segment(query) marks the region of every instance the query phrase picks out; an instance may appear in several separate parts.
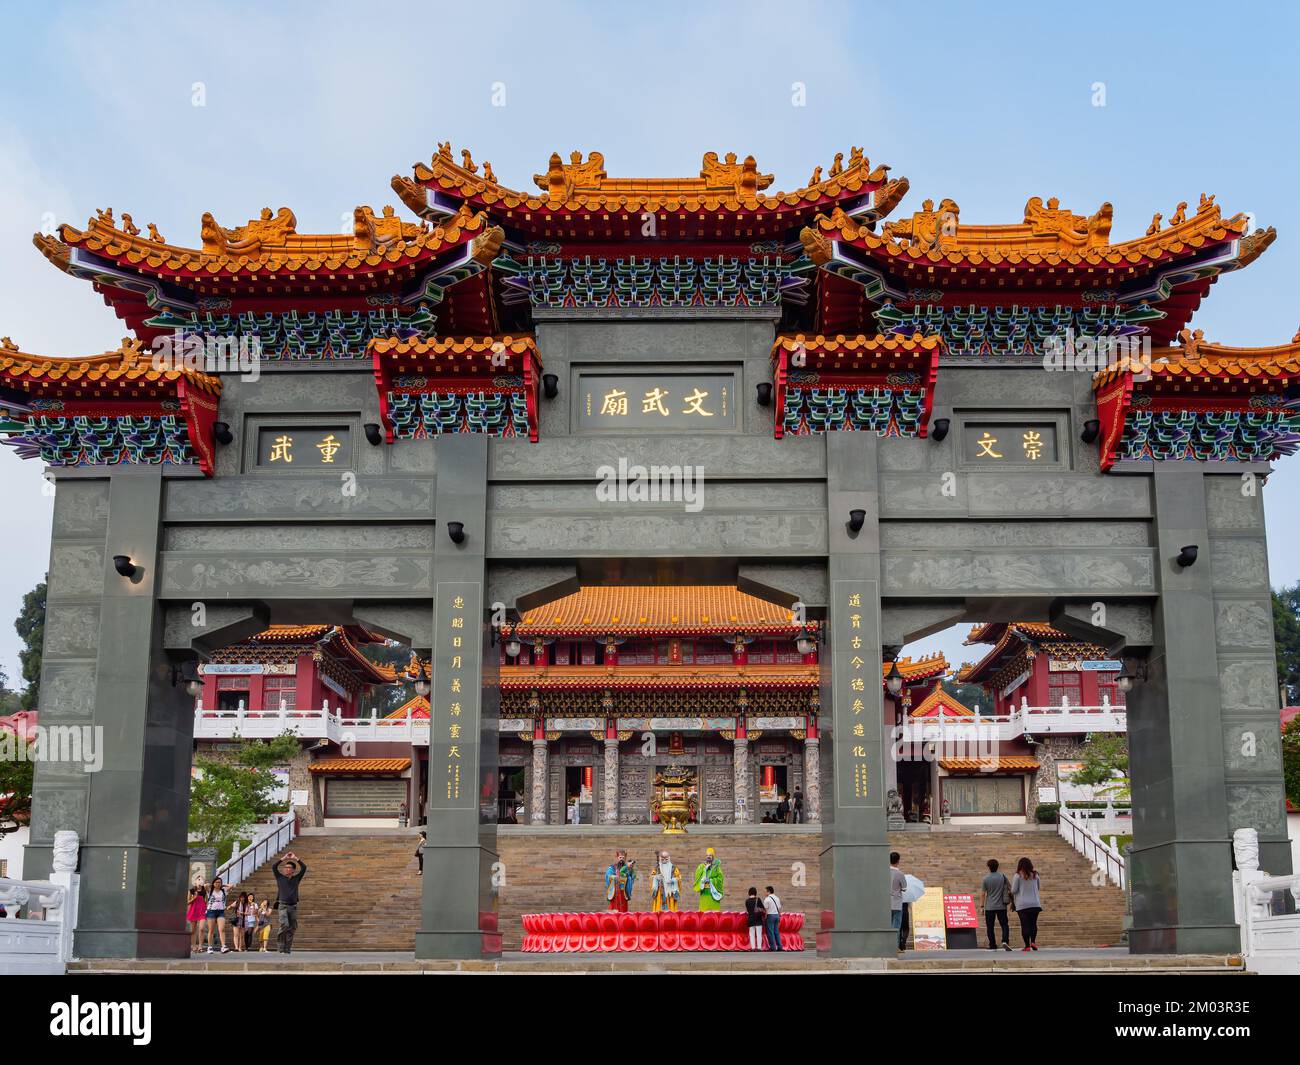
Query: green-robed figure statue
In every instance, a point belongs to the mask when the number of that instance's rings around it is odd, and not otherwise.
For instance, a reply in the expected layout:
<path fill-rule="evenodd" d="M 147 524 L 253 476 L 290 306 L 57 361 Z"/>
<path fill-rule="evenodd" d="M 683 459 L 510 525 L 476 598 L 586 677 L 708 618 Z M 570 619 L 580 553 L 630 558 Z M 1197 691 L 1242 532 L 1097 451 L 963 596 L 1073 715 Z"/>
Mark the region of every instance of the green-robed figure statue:
<path fill-rule="evenodd" d="M 707 848 L 705 860 L 697 866 L 694 879 L 694 889 L 699 895 L 699 911 L 720 911 L 724 892 L 724 876 L 721 864 L 717 859 L 713 848 Z"/>

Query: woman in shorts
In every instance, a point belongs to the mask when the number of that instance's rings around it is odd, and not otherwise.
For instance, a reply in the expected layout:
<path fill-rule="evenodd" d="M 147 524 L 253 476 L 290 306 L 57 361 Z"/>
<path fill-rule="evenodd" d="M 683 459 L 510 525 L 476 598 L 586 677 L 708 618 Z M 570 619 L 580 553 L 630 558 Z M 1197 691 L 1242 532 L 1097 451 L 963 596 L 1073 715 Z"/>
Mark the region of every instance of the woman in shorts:
<path fill-rule="evenodd" d="M 207 954 L 213 954 L 212 938 L 215 929 L 222 954 L 229 952 L 225 939 L 226 911 L 229 904 L 227 891 L 221 877 L 216 877 L 213 881 L 207 899 L 206 919 L 207 933 Z"/>

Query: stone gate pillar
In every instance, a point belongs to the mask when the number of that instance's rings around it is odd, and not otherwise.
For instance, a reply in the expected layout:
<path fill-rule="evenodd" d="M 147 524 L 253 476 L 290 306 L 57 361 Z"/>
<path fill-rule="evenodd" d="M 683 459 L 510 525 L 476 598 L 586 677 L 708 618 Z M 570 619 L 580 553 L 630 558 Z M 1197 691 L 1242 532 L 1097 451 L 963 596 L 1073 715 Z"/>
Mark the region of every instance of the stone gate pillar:
<path fill-rule="evenodd" d="M 750 823 L 753 819 L 748 800 L 750 794 L 749 777 L 749 754 L 747 733 L 743 727 L 738 727 L 735 733 L 733 744 L 733 819 L 736 824 Z"/>
<path fill-rule="evenodd" d="M 880 563 L 878 480 L 878 438 L 872 433 L 832 432 L 826 433 L 829 544 L 828 565 L 829 606 L 826 639 L 822 652 L 821 741 L 821 804 L 823 844 L 821 871 L 822 921 L 817 950 L 833 956 L 893 957 L 897 950 L 897 933 L 890 928 L 888 843 L 886 831 L 882 729 Z M 855 533 L 849 527 L 851 511 L 864 510 L 862 529 Z"/>
<path fill-rule="evenodd" d="M 611 727 L 607 731 L 604 741 L 603 823 L 615 825 L 619 822 L 619 741 L 617 731 Z"/>
<path fill-rule="evenodd" d="M 1205 478 L 1197 464 L 1156 462 L 1152 479 L 1158 596 L 1153 612 L 1153 642 L 1145 681 L 1134 685 L 1127 702 L 1134 827 L 1132 878 L 1133 920 L 1130 942 L 1134 953 L 1232 952 L 1240 948 L 1239 934 L 1233 919 L 1230 837 L 1225 789 L 1223 734 L 1206 504 Z M 1174 560 L 1183 546 L 1195 544 L 1201 549 L 1197 563 L 1184 569 Z"/>
<path fill-rule="evenodd" d="M 474 433 L 438 437 L 438 476 L 435 503 L 437 523 L 434 552 L 435 597 L 431 672 L 428 819 L 422 895 L 422 918 L 414 947 L 417 958 L 477 958 L 500 954 L 493 870 L 496 859 L 497 779 L 496 693 L 496 656 L 490 653 L 487 605 L 484 601 L 488 438 Z M 449 538 L 448 522 L 463 522 L 464 541 L 458 545 Z"/>
<path fill-rule="evenodd" d="M 155 600 L 162 536 L 161 518 L 166 483 L 162 467 L 129 467 L 98 480 L 60 478 L 56 500 L 40 706 L 42 727 L 75 729 L 82 758 L 58 762 L 39 762 L 35 779 L 30 874 L 41 877 L 50 869 L 50 845 L 55 831 L 72 830 L 81 835 L 81 899 L 73 949 L 82 957 L 188 957 L 189 951 L 183 911 L 188 874 L 187 829 L 194 705 L 176 682 L 163 648 L 163 612 Z M 123 577 L 114 569 L 113 555 L 128 555 L 137 568 L 134 577 Z"/>
<path fill-rule="evenodd" d="M 815 721 L 807 732 L 804 744 L 804 759 L 805 805 L 804 814 L 806 823 L 819 823 L 821 819 L 820 764 L 820 740 L 816 732 Z"/>
<path fill-rule="evenodd" d="M 547 824 L 547 787 L 549 770 L 548 742 L 540 724 L 535 731 L 532 743 L 532 765 L 529 824 Z"/>

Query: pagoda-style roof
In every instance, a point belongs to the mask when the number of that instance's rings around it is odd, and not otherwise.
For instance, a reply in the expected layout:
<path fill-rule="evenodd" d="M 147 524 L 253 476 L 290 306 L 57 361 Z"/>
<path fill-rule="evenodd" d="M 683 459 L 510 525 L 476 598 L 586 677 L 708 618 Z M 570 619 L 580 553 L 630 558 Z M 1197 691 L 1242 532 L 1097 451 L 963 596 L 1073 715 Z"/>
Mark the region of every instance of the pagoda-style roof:
<path fill-rule="evenodd" d="M 997 755 L 989 757 L 963 758 L 939 758 L 938 763 L 941 768 L 951 772 L 971 772 L 990 773 L 1036 771 L 1039 767 L 1039 761 L 1032 755 Z"/>
<path fill-rule="evenodd" d="M 909 685 L 943 676 L 949 672 L 949 664 L 941 651 L 915 659 L 908 657 L 900 657 L 896 661 L 900 673 L 903 677 L 905 683 Z M 882 662 L 882 679 L 890 672 L 891 662 Z"/>
<path fill-rule="evenodd" d="M 1106 203 L 1089 216 L 1062 209 L 1057 200 L 1034 197 L 1027 202 L 1021 222 L 995 225 L 963 224 L 955 200 L 925 201 L 921 211 L 877 229 L 869 220 L 856 219 L 843 211 L 823 212 L 799 234 L 807 257 L 829 274 L 862 287 L 870 301 L 900 306 L 964 307 L 991 303 L 1078 308 L 1102 306 L 1150 307 L 1150 331 L 1157 343 L 1166 343 L 1188 322 L 1218 274 L 1248 265 L 1276 238 L 1274 229 L 1252 229 L 1245 213 L 1225 218 L 1212 196 L 1202 196 L 1194 213 L 1180 202 L 1166 223 L 1156 214 L 1145 234 L 1120 242 L 1111 242 L 1112 207 Z M 843 324 L 853 305 L 842 285 L 822 284 L 820 323 Z"/>
<path fill-rule="evenodd" d="M 881 435 L 926 436 L 943 342 L 942 337 L 919 335 L 830 336 L 794 334 L 778 336 L 772 350 L 775 397 L 775 437 L 782 438 L 787 432 L 797 435 L 843 429 L 875 432 Z"/>
<path fill-rule="evenodd" d="M 944 717 L 975 717 L 974 711 L 948 692 L 940 685 L 910 711 L 911 718 Z"/>
<path fill-rule="evenodd" d="M 379 399 L 382 424 L 388 441 L 463 431 L 483 432 L 495 435 L 526 435 L 534 443 L 538 438 L 537 402 L 541 363 L 533 336 L 494 336 L 421 338 L 388 338 L 370 342 L 370 349 Z"/>
<path fill-rule="evenodd" d="M 315 774 L 331 773 L 336 775 L 359 774 L 399 774 L 409 769 L 411 765 L 411 758 L 366 758 L 340 756 L 323 758 L 308 764 L 309 772 Z"/>
<path fill-rule="evenodd" d="M 1143 355 L 1125 355 L 1095 375 L 1093 383 L 1102 430 L 1100 445 L 1102 470 L 1125 458 L 1160 458 L 1227 459 L 1267 461 L 1300 449 L 1300 417 L 1288 407 L 1300 382 L 1300 331 L 1287 344 L 1249 348 L 1205 342 L 1201 330 L 1184 330 L 1178 336 L 1178 344 Z"/>
<path fill-rule="evenodd" d="M 791 192 L 768 192 L 774 175 L 761 173 L 752 155 L 740 161 L 735 153 L 705 153 L 698 177 L 662 178 L 610 178 L 601 152 L 573 152 L 566 163 L 558 152 L 551 155 L 546 171 L 532 177 L 538 192 L 518 191 L 499 183 L 489 163 L 475 164 L 468 150 L 462 150 L 458 162 L 449 143 L 442 143 L 428 165 L 416 163 L 413 178 L 393 177 L 393 188 L 410 209 L 424 217 L 437 217 L 466 205 L 489 211 L 494 219 L 533 238 L 644 241 L 642 214 L 660 215 L 660 229 L 652 236 L 723 240 L 784 238 L 792 226 L 805 224 L 816 212 L 838 206 L 850 214 L 877 218 L 894 206 L 907 189 L 906 179 L 888 180 L 888 166 L 872 166 L 860 148 L 851 149 L 847 160 L 839 152 L 828 168 L 816 167 L 806 185 Z"/>
<path fill-rule="evenodd" d="M 570 690 L 574 691 L 637 690 L 795 689 L 816 689 L 820 683 L 820 667 L 814 664 L 619 665 L 615 666 L 599 665 L 549 665 L 545 666 L 509 665 L 500 667 L 500 682 L 502 690 Z"/>
<path fill-rule="evenodd" d="M 964 641 L 965 645 L 993 644 L 991 650 L 976 663 L 964 665 L 956 674 L 955 680 L 960 683 L 986 683 L 1005 671 L 1007 665 L 1014 662 L 1018 673 L 1023 665 L 1026 669 L 1035 652 L 1081 659 L 1099 660 L 1107 657 L 1105 649 L 1095 644 L 1078 640 L 1046 623 L 1028 622 L 999 622 L 975 625 Z"/>
<path fill-rule="evenodd" d="M 150 321 L 161 313 L 187 315 L 217 299 L 229 311 L 308 311 L 373 309 L 369 301 L 381 294 L 396 300 L 398 305 L 442 300 L 445 289 L 482 272 L 496 258 L 505 234 L 482 214 L 465 210 L 452 213 L 435 224 L 403 222 L 389 205 L 377 216 L 369 206 L 357 206 L 351 233 L 301 234 L 291 208 L 263 209 L 261 216 L 231 230 L 218 224 L 210 213 L 202 215 L 199 248 L 168 244 L 152 225 L 142 235 L 129 214 L 115 220 L 111 209 L 100 212 L 82 229 L 62 224 L 54 235 L 35 234 L 34 244 L 52 263 L 69 274 L 92 281 L 105 300 L 142 337 L 149 340 L 167 330 L 169 324 Z M 473 307 L 457 308 L 469 324 L 480 320 Z M 478 303 L 489 298 L 478 292 Z"/>
<path fill-rule="evenodd" d="M 382 721 L 395 723 L 409 719 L 414 720 L 428 720 L 430 716 L 430 705 L 427 697 L 416 695 L 396 709 L 385 716 Z"/>
<path fill-rule="evenodd" d="M 305 625 L 278 625 L 214 652 L 213 661 L 219 663 L 282 661 L 310 651 L 318 660 L 328 658 L 340 665 L 358 682 L 366 684 L 390 684 L 407 679 L 405 672 L 387 664 L 373 662 L 361 652 L 361 645 L 383 643 L 385 639 L 360 625 L 309 624 Z"/>
<path fill-rule="evenodd" d="M 153 356 L 140 341 L 125 337 L 118 349 L 80 358 L 60 358 L 26 353 L 7 337 L 0 339 L 0 389 L 48 397 L 53 395 L 85 401 L 107 402 L 162 398 L 176 395 L 182 383 L 187 390 L 215 397 L 221 394 L 221 379 L 195 369 L 169 365 Z"/>
<path fill-rule="evenodd" d="M 39 458 L 50 466 L 141 464 L 197 465 L 206 476 L 213 476 L 215 463 L 212 426 L 217 417 L 221 379 L 170 360 L 156 359 L 140 342 L 126 337 L 118 349 L 82 358 L 55 358 L 23 352 L 7 337 L 0 341 L 0 436 L 23 458 Z"/>
<path fill-rule="evenodd" d="M 610 635 L 639 636 L 776 635 L 794 637 L 800 629 L 789 608 L 742 591 L 731 585 L 667 586 L 629 585 L 625 586 L 590 586 L 525 613 L 515 631 L 522 638 L 537 636 L 569 636 L 599 638 Z"/>

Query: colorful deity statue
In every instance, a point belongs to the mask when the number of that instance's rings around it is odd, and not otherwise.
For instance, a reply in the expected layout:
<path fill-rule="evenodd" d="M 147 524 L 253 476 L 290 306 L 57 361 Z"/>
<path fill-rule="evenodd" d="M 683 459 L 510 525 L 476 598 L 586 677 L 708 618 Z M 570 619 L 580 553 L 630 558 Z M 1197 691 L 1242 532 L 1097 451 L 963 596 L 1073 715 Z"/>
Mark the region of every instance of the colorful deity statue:
<path fill-rule="evenodd" d="M 699 911 L 720 911 L 724 892 L 724 877 L 722 867 L 713 848 L 707 848 L 705 860 L 697 866 L 694 879 L 694 889 L 699 897 Z"/>
<path fill-rule="evenodd" d="M 627 860 L 625 851 L 620 849 L 616 853 L 614 861 L 607 867 L 605 874 L 605 885 L 609 911 L 628 912 L 629 904 L 633 891 L 636 877 L 635 863 Z"/>
<path fill-rule="evenodd" d="M 656 870 L 652 878 L 652 912 L 664 911 L 675 912 L 679 909 L 681 882 L 680 872 L 671 859 L 667 851 L 661 851 L 658 856 Z"/>

